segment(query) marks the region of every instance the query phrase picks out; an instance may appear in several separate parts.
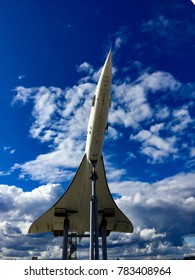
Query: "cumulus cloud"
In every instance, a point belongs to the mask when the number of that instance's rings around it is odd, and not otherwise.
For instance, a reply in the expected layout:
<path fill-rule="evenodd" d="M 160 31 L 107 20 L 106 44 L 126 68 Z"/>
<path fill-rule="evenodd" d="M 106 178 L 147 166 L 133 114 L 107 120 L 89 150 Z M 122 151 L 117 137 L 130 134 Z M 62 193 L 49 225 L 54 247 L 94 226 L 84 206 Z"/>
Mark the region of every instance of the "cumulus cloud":
<path fill-rule="evenodd" d="M 153 227 L 161 233 L 167 233 L 167 237 L 173 238 L 172 243 L 175 238 L 180 236 L 180 245 L 182 241 L 182 235 L 187 234 L 192 234 L 195 228 L 194 227 L 193 214 L 195 210 L 195 204 L 193 203 L 195 194 L 193 184 L 195 177 L 195 173 L 190 173 L 186 174 L 178 174 L 174 176 L 151 184 L 137 181 L 130 181 L 114 183 L 111 183 L 110 187 L 112 192 L 116 193 L 118 192 L 122 197 L 117 200 L 117 202 L 132 219 L 136 226 L 147 225 L 148 229 Z M 179 225 L 183 223 L 185 227 Z"/>
<path fill-rule="evenodd" d="M 88 74 L 92 74 L 94 71 L 93 66 L 87 62 L 85 62 L 83 63 L 78 66 L 77 67 L 77 71 L 80 72 L 84 72 Z"/>
<path fill-rule="evenodd" d="M 140 152 L 148 157 L 148 161 L 152 163 L 162 162 L 169 157 L 176 158 L 180 157 L 181 152 L 177 153 L 184 148 L 184 143 L 181 143 L 181 139 L 188 129 L 188 135 L 191 135 L 190 129 L 192 129 L 193 124 L 191 104 L 187 102 L 186 104 L 176 109 L 166 105 L 166 95 L 173 95 L 175 91 L 180 92 L 181 88 L 181 84 L 170 75 L 159 73 L 153 77 L 154 73 L 148 76 L 148 73 L 141 76 L 137 81 L 141 82 L 139 85 L 142 89 L 143 96 L 145 96 L 144 104 L 150 104 L 150 108 L 155 108 L 152 110 L 150 109 L 151 115 L 144 119 L 145 123 L 141 122 L 137 122 L 138 129 L 133 129 L 138 133 L 130 135 L 130 141 L 134 140 L 140 143 Z M 158 95 L 158 105 L 154 106 L 150 99 L 152 98 L 150 92 Z M 123 114 L 124 122 L 127 122 L 128 118 Z M 167 93 L 161 97 L 163 90 Z M 133 118 L 131 118 L 132 123 Z M 146 119 L 148 120 L 146 124 Z"/>
<path fill-rule="evenodd" d="M 28 229 L 31 223 L 56 202 L 57 199 L 63 194 L 63 190 L 60 184 L 48 184 L 47 185 L 43 185 L 28 192 L 23 191 L 21 188 L 14 186 L 0 185 L 0 241 L 1 247 L 0 254 L 5 258 L 30 258 L 34 255 L 38 255 L 42 258 L 46 257 L 48 242 L 54 245 L 58 244 L 59 240 L 52 240 L 52 236 L 48 235 L 48 237 L 40 234 L 38 239 L 27 235 Z M 51 251 L 50 255 L 52 255 Z"/>
<path fill-rule="evenodd" d="M 193 234 L 195 230 L 195 224 L 193 219 L 195 208 L 194 200 L 195 194 L 193 184 L 195 177 L 195 173 L 182 174 L 178 174 L 172 177 L 156 182 L 152 184 L 144 182 L 134 181 L 112 182 L 110 186 L 112 192 L 120 194 L 120 197 L 115 201 L 119 206 L 133 222 L 135 230 L 131 238 L 127 235 L 124 236 L 125 240 L 129 239 L 129 243 L 123 246 L 123 256 L 129 256 L 130 258 L 133 251 L 136 257 L 163 258 L 170 258 L 171 256 L 175 258 L 174 254 L 181 258 L 186 254 L 194 254 L 195 247 L 188 246 L 184 241 L 184 236 Z"/>
<path fill-rule="evenodd" d="M 167 119 L 170 115 L 170 111 L 168 107 L 166 106 L 162 106 L 164 107 L 157 107 L 156 110 L 156 116 L 157 120 L 162 120 Z"/>
<path fill-rule="evenodd" d="M 154 239 L 158 238 L 162 238 L 166 236 L 166 234 L 162 234 L 156 233 L 156 230 L 154 228 L 150 229 L 144 228 L 146 229 L 141 230 L 140 233 L 140 238 L 144 240 L 145 241 L 152 241 Z"/>
<path fill-rule="evenodd" d="M 164 129 L 164 123 L 160 123 L 150 127 L 150 130 L 143 130 L 139 131 L 137 135 L 132 135 L 130 138 L 137 141 L 141 142 L 142 144 L 141 152 L 146 155 L 150 157 L 152 160 L 152 162 L 160 162 L 166 157 L 177 152 L 177 148 L 173 146 L 175 145 L 176 139 L 174 136 L 165 138 L 160 137 L 159 134 L 160 130 Z"/>
<path fill-rule="evenodd" d="M 183 106 L 185 107 L 175 110 L 174 109 L 173 116 L 174 118 L 172 124 L 172 131 L 175 132 L 182 131 L 187 128 L 189 124 L 193 122 L 193 121 L 186 106 Z"/>
<path fill-rule="evenodd" d="M 69 180 L 73 177 L 74 173 L 70 168 L 78 167 L 81 160 L 83 156 L 83 148 L 81 143 L 75 141 L 68 138 L 61 142 L 58 147 L 53 151 L 49 153 L 40 155 L 34 160 L 21 164 L 16 164 L 12 167 L 12 171 L 19 169 L 21 170 L 20 177 L 21 178 L 28 176 L 33 180 L 37 180 L 41 182 L 60 182 Z"/>
<path fill-rule="evenodd" d="M 113 101 L 113 105 L 111 111 L 109 115 L 109 121 L 112 123 L 117 123 L 122 124 L 126 127 L 132 126 L 134 127 L 138 126 L 139 123 L 146 119 L 150 118 L 152 115 L 152 111 L 147 101 L 144 90 L 140 85 L 135 85 L 123 83 L 124 84 L 118 85 L 113 85 L 114 95 L 116 99 L 114 103 Z"/>
<path fill-rule="evenodd" d="M 120 123 L 127 127 L 131 126 L 135 127 L 139 126 L 142 121 L 152 118 L 153 114 L 149 100 L 149 93 L 168 92 L 178 91 L 181 87 L 181 83 L 174 78 L 171 74 L 164 72 L 156 71 L 158 72 L 148 73 L 147 71 L 139 77 L 133 82 L 126 82 L 114 85 L 113 86 L 114 95 L 115 101 L 112 108 L 110 115 L 110 121 L 113 123 Z M 164 106 L 161 110 L 157 112 L 159 118 L 163 119 L 169 116 L 168 108 Z"/>
<path fill-rule="evenodd" d="M 38 138 L 39 136 L 46 127 L 49 126 L 52 118 L 52 115 L 57 111 L 57 107 L 55 103 L 56 96 L 58 92 L 58 91 L 55 90 L 55 95 L 52 88 L 48 89 L 44 87 L 40 87 L 37 93 L 34 97 L 34 106 L 32 114 L 35 119 L 35 121 L 32 126 L 30 131 L 33 138 Z"/>
<path fill-rule="evenodd" d="M 58 184 L 47 184 L 34 189 L 30 192 L 26 192 L 16 186 L 0 185 L 1 210 L 1 218 L 5 218 L 5 220 L 11 220 L 13 214 L 13 219 L 15 220 L 20 217 L 20 213 L 24 217 L 25 214 L 28 219 L 32 219 L 40 214 L 45 209 L 50 206 L 52 201 L 54 202 L 62 192 L 62 187 Z"/>
<path fill-rule="evenodd" d="M 178 81 L 169 73 L 158 71 L 150 74 L 149 73 L 145 73 L 137 80 L 140 81 L 141 81 L 141 83 L 145 89 L 149 90 L 154 93 L 155 92 L 159 91 L 164 91 L 168 90 L 175 91 L 179 89 L 181 85 L 182 84 Z"/>
<path fill-rule="evenodd" d="M 134 226 L 134 231 L 132 234 L 120 233 L 111 233 L 108 239 L 108 254 L 110 259 L 114 259 L 118 258 L 125 259 L 145 259 L 182 258 L 186 255 L 195 253 L 195 247 L 184 242 L 184 237 L 193 234 L 195 230 L 194 214 L 195 208 L 195 195 L 193 183 L 195 179 L 195 174 L 191 173 L 183 173 L 152 183 L 136 181 L 122 181 L 113 180 L 110 186 L 112 193 L 118 194 L 116 201 L 118 205 L 131 220 Z M 51 259 L 55 258 L 60 259 L 61 255 L 62 240 L 59 238 L 55 238 L 50 234 L 27 235 L 28 228 L 32 222 L 55 202 L 62 195 L 63 190 L 60 184 L 46 184 L 27 192 L 15 186 L 0 185 L 0 243 L 2 244 L 0 254 L 5 258 L 24 258 L 29 259 L 33 256 L 37 256 L 41 259 Z M 83 239 L 79 245 L 79 258 L 88 259 L 88 248 L 89 244 L 87 239 Z"/>

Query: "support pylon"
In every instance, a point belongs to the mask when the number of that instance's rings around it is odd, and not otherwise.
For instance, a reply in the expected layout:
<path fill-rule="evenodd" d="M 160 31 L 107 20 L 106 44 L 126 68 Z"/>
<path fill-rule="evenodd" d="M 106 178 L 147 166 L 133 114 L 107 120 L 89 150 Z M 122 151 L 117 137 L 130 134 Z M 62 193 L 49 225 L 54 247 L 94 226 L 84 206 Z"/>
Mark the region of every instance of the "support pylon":
<path fill-rule="evenodd" d="M 98 200 L 96 194 L 96 182 L 98 178 L 95 170 L 95 166 L 93 166 L 92 177 L 91 175 L 92 187 L 92 194 L 90 202 L 90 259 L 93 260 L 99 260 L 99 240 L 98 221 Z"/>

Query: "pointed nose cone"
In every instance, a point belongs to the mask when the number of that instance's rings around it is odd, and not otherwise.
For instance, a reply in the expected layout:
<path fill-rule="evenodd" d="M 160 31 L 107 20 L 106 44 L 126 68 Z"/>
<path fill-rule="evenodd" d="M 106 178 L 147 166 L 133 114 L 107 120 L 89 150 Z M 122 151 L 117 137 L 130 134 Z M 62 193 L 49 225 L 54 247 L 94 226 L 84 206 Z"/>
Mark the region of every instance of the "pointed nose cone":
<path fill-rule="evenodd" d="M 102 75 L 108 76 L 112 76 L 112 53 L 111 48 L 108 54 L 102 70 Z"/>

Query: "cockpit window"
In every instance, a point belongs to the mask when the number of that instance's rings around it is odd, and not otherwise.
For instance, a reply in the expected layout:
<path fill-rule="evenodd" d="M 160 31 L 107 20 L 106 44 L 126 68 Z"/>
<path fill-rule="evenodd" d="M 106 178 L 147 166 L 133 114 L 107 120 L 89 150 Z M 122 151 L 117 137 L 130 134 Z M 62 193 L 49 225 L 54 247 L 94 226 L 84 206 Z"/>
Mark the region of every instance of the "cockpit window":
<path fill-rule="evenodd" d="M 96 96 L 93 97 L 92 106 L 95 106 L 95 102 Z"/>

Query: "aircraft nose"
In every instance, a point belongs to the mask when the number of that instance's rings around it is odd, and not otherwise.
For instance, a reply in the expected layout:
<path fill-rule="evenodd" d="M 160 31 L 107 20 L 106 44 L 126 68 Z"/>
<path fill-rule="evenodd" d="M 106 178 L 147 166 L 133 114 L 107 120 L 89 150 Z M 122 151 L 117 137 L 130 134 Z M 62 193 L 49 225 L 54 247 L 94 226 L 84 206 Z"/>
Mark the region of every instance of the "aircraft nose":
<path fill-rule="evenodd" d="M 102 71 L 102 75 L 108 76 L 112 76 L 112 53 L 111 48 L 108 54 L 104 65 Z"/>

